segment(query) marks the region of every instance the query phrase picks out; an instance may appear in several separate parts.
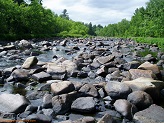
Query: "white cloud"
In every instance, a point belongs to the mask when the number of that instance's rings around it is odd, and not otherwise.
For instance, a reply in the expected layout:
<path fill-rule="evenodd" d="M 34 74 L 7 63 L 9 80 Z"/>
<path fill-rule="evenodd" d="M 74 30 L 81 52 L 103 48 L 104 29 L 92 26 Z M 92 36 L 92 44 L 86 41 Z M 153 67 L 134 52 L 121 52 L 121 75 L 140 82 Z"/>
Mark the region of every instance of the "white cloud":
<path fill-rule="evenodd" d="M 87 23 L 91 22 L 94 24 L 108 25 L 108 24 L 112 23 L 116 23 L 120 21 L 125 18 L 129 20 L 135 11 L 135 9 L 146 5 L 144 4 L 150 0 L 43 0 L 43 6 L 47 8 L 49 8 L 53 11 L 58 14 L 61 14 L 64 9 L 67 9 L 68 13 L 70 18 L 75 21 L 79 21 Z"/>

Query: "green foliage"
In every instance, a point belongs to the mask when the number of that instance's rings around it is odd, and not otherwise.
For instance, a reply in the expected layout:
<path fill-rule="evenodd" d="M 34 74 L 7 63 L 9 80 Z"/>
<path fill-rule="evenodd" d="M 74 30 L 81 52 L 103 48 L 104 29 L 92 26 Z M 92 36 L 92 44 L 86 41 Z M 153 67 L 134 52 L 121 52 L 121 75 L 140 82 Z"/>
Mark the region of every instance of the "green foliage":
<path fill-rule="evenodd" d="M 156 38 L 146 37 L 148 38 L 142 37 L 133 37 L 132 39 L 138 42 L 139 43 L 143 43 L 152 44 L 156 44 L 163 52 L 164 50 L 164 38 Z"/>
<path fill-rule="evenodd" d="M 153 52 L 146 48 L 145 47 L 144 51 L 138 51 L 138 55 L 142 57 L 144 57 L 149 54 L 150 54 L 154 57 L 156 58 L 157 56 L 157 52 Z"/>
<path fill-rule="evenodd" d="M 134 14 L 132 17 L 130 22 L 125 19 L 124 19 L 120 22 L 116 24 L 110 24 L 99 31 L 100 32 L 96 34 L 100 36 L 119 37 L 164 37 L 164 23 L 163 25 L 164 19 L 164 1 L 162 0 L 150 0 L 147 4 L 146 8 L 143 7 L 139 8 L 136 9 Z"/>
<path fill-rule="evenodd" d="M 66 31 L 67 33 L 68 31 L 68 35 L 75 36 L 83 36 L 88 34 L 88 27 L 83 24 L 84 23 L 79 22 L 75 22 L 71 20 L 68 19 L 68 14 L 66 10 L 62 12 L 64 16 L 61 17 L 55 14 L 49 9 L 45 9 L 42 5 L 42 0 L 28 0 L 28 4 L 24 2 L 22 1 L 24 0 L 0 0 L 0 28 L 1 26 L 0 35 L 0 39 L 7 40 L 27 39 L 34 38 L 40 38 L 56 36 L 59 34 L 65 34 L 60 32 Z"/>

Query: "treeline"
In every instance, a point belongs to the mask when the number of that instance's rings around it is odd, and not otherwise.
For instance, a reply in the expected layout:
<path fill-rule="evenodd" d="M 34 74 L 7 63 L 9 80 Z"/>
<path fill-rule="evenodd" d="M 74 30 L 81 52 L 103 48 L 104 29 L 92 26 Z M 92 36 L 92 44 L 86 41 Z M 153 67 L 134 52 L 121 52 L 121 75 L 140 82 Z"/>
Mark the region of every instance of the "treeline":
<path fill-rule="evenodd" d="M 0 0 L 0 39 L 15 40 L 25 38 L 23 39 L 32 38 L 39 38 L 57 36 L 84 36 L 89 34 L 89 27 L 88 29 L 89 24 L 87 25 L 81 22 L 76 22 L 70 19 L 68 15 L 67 10 L 64 10 L 61 15 L 58 15 L 54 13 L 49 9 L 44 8 L 42 5 L 42 0 L 29 0 L 27 4 L 24 0 Z"/>
<path fill-rule="evenodd" d="M 164 0 L 151 0 L 145 5 L 147 5 L 146 8 L 143 7 L 136 9 L 134 14 L 131 19 L 131 21 L 124 19 L 120 22 L 116 24 L 110 24 L 99 31 L 98 31 L 97 35 L 103 36 L 116 37 L 164 37 Z"/>

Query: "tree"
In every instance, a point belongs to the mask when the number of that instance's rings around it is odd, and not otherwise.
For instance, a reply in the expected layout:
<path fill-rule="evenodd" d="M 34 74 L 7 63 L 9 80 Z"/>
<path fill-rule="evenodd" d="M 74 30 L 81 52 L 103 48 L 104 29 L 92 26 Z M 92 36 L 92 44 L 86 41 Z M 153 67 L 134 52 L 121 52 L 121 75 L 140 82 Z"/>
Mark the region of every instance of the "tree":
<path fill-rule="evenodd" d="M 67 9 L 64 9 L 61 15 L 59 16 L 65 19 L 69 20 L 69 16 L 67 12 Z"/>

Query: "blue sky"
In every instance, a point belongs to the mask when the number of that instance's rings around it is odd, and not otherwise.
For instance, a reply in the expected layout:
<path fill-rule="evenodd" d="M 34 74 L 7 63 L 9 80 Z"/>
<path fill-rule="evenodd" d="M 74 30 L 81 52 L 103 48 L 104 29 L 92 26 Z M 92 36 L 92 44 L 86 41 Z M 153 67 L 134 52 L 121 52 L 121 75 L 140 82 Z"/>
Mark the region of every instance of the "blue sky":
<path fill-rule="evenodd" d="M 131 20 L 130 19 L 134 13 L 135 9 L 144 6 L 145 8 L 146 4 L 144 4 L 150 0 L 43 0 L 43 6 L 50 9 L 57 14 L 61 14 L 64 9 L 67 9 L 69 16 L 72 20 L 76 21 L 80 21 L 86 23 L 92 22 L 92 24 L 100 24 L 104 26 L 109 24 L 112 23 L 116 23 L 121 21 L 121 20 L 126 18 L 127 20 Z"/>

